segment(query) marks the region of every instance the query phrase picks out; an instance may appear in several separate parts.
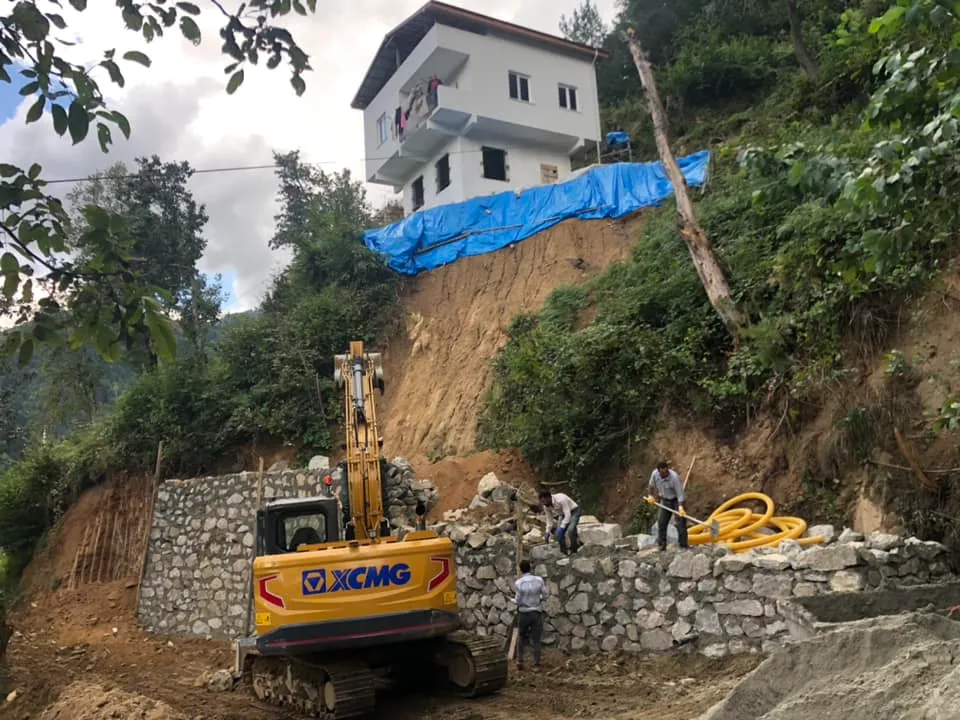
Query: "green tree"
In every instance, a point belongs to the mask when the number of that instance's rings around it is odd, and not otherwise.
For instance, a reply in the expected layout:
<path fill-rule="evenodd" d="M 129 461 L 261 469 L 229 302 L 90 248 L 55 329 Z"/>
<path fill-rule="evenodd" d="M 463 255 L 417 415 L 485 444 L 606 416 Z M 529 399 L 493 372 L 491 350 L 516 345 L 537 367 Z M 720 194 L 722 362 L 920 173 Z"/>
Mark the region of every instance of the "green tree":
<path fill-rule="evenodd" d="M 234 409 L 230 427 L 238 435 L 257 440 L 270 438 L 319 450 L 331 450 L 331 427 L 340 415 L 340 398 L 332 389 L 333 355 L 344 351 L 350 339 L 360 338 L 371 343 L 394 316 L 397 305 L 397 278 L 384 261 L 365 247 L 360 234 L 373 222 L 363 187 L 345 172 L 330 175 L 304 165 L 297 154 L 277 155 L 280 209 L 273 246 L 288 247 L 294 252 L 292 262 L 274 282 L 262 304 L 262 315 L 241 319 L 224 331 L 218 345 L 220 381 L 234 397 Z"/>
<path fill-rule="evenodd" d="M 595 4 L 590 0 L 582 0 L 580 6 L 574 9 L 572 16 L 568 19 L 566 15 L 562 15 L 559 24 L 559 28 L 564 37 L 572 41 L 595 47 L 602 46 L 608 33 L 607 28 Z"/>
<path fill-rule="evenodd" d="M 130 238 L 131 265 L 143 283 L 163 290 L 155 296 L 166 312 L 179 322 L 193 349 L 200 349 L 203 333 L 219 316 L 221 293 L 218 281 L 209 281 L 198 272 L 197 264 L 206 246 L 203 230 L 208 218 L 205 207 L 197 203 L 187 183 L 194 173 L 188 162 L 163 162 L 155 155 L 149 158 L 137 158 L 137 171 L 129 174 L 124 165 L 118 164 L 77 186 L 68 196 L 74 218 L 87 205 L 106 207 L 127 221 Z M 102 249 L 97 243 L 101 238 L 87 241 L 82 217 L 71 222 L 79 264 L 95 263 Z M 132 353 L 152 366 L 156 359 L 142 337 L 133 343 Z"/>
<path fill-rule="evenodd" d="M 274 249 L 282 247 L 304 248 L 314 244 L 318 233 L 331 234 L 357 233 L 372 224 L 372 216 L 362 183 L 353 180 L 349 169 L 329 174 L 302 161 L 298 150 L 284 154 L 273 153 L 277 169 L 281 210 L 275 217 L 276 229 L 269 245 Z"/>
<path fill-rule="evenodd" d="M 89 262 L 76 264 L 67 213 L 61 200 L 47 193 L 39 163 L 23 168 L 0 162 L 0 212 L 6 220 L 0 226 L 0 273 L 3 277 L 2 291 L 18 329 L 6 335 L 2 350 L 29 362 L 36 343 L 69 341 L 75 347 L 92 340 L 100 353 L 113 360 L 120 356 L 120 348 L 149 333 L 162 354 L 171 358 L 176 348 L 163 305 L 156 301 L 157 290 L 138 271 L 125 220 L 93 204 L 82 210 L 88 230 L 78 241 L 97 250 Z M 66 20 L 33 0 L 18 0 L 0 20 L 0 82 L 12 84 L 11 65 L 25 67 L 20 95 L 34 97 L 25 121 L 34 124 L 49 110 L 54 131 L 78 144 L 94 131 L 103 152 L 107 151 L 117 130 L 128 138 L 132 128 L 124 115 L 109 107 L 99 84 L 103 75 L 121 87 L 125 84 L 120 60 L 150 67 L 150 57 L 138 50 L 105 50 L 102 61 L 89 68 L 68 61 L 61 52 L 69 43 L 57 33 L 68 29 Z M 291 72 L 290 82 L 298 96 L 305 91 L 304 73 L 310 69 L 308 55 L 299 47 L 289 31 L 277 24 L 277 19 L 294 12 L 303 16 L 316 10 L 316 0 L 250 0 L 231 13 L 220 2 L 212 3 L 212 11 L 224 17 L 220 34 L 223 53 L 228 56 L 226 91 L 233 94 L 241 86 L 247 65 L 257 65 L 262 57 L 271 70 L 286 59 Z M 196 20 L 202 9 L 190 2 L 118 0 L 116 5 L 126 27 L 149 43 L 175 27 L 190 43 L 199 44 L 203 38 Z M 68 0 L 75 11 L 86 11 L 88 0 Z"/>
<path fill-rule="evenodd" d="M 105 367 L 97 355 L 88 347 L 71 350 L 65 347 L 56 347 L 46 358 L 40 370 L 41 383 L 37 397 L 40 415 L 37 421 L 41 429 L 48 432 L 51 437 L 63 435 L 78 424 L 88 424 L 94 421 L 106 389 Z"/>

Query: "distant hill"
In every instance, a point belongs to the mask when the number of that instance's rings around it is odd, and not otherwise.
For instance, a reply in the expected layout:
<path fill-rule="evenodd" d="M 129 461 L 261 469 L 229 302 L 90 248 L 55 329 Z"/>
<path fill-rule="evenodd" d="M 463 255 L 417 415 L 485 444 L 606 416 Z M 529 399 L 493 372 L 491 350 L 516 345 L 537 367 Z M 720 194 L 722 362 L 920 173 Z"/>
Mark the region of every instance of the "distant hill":
<path fill-rule="evenodd" d="M 55 350 L 49 346 L 40 346 L 27 366 L 21 367 L 16 358 L 0 358 L 0 461 L 15 459 L 20 456 L 31 432 L 40 432 L 44 414 L 43 409 L 44 397 L 51 384 L 58 381 L 57 372 L 49 373 L 45 369 Z M 70 358 L 76 364 L 58 372 L 86 372 L 101 379 L 93 400 L 100 412 L 109 408 L 137 379 L 139 371 L 125 363 L 109 363 L 98 356 L 91 346 L 76 351 L 81 355 Z M 226 314 L 208 332 L 208 348 L 215 350 L 225 331 L 245 317 L 256 317 L 259 313 L 258 309 Z M 48 435 L 61 436 L 70 429 L 63 425 L 46 428 Z M 182 332 L 176 328 L 177 343 L 183 342 Z"/>

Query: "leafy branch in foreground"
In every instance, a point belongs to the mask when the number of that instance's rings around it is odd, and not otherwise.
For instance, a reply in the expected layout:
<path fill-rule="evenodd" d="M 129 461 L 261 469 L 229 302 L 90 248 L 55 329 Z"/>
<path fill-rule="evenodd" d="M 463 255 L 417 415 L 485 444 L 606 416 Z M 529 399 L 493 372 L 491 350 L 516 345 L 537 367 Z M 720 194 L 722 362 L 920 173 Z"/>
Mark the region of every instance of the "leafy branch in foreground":
<path fill-rule="evenodd" d="M 147 286 L 129 266 L 119 217 L 91 205 L 85 209 L 93 239 L 86 247 L 97 247 L 97 252 L 79 262 L 70 259 L 76 251 L 68 235 L 68 218 L 60 200 L 46 192 L 40 164 L 33 163 L 29 168 L 0 164 L 0 274 L 2 281 L 0 313 L 16 317 L 16 331 L 7 333 L 0 349 L 29 360 L 35 343 L 63 340 L 63 332 L 72 328 L 71 343 L 93 339 L 99 352 L 113 358 L 115 344 L 129 339 L 129 335 L 147 332 L 164 356 L 171 352 L 172 331 L 158 303 L 157 289 Z M 0 18 L 0 82 L 12 85 L 18 71 L 23 80 L 18 94 L 35 98 L 26 113 L 26 124 L 36 123 L 48 111 L 55 132 L 62 137 L 68 135 L 74 145 L 83 142 L 94 129 L 101 151 L 108 152 L 117 130 L 127 139 L 131 133 L 130 122 L 122 113 L 109 107 L 100 84 L 104 78 L 122 88 L 126 83 L 120 61 L 151 67 L 151 59 L 140 50 L 106 49 L 100 62 L 88 68 L 68 60 L 63 51 L 75 43 L 58 35 L 69 28 L 63 14 L 42 10 L 34 0 L 18 0 L 9 14 Z M 227 93 L 234 93 L 243 82 L 245 64 L 257 65 L 263 56 L 269 69 L 275 69 L 286 59 L 291 72 L 290 82 L 299 97 L 305 90 L 304 72 L 311 70 L 308 55 L 297 45 L 291 33 L 275 21 L 292 13 L 303 15 L 316 11 L 316 0 L 252 0 L 231 13 L 219 0 L 210 0 L 214 11 L 223 17 L 221 52 L 232 60 L 225 68 Z M 198 5 L 188 2 L 118 0 L 116 4 L 126 26 L 149 43 L 174 26 L 195 46 L 203 41 L 197 18 L 203 13 Z M 77 13 L 88 10 L 87 0 L 68 0 Z M 53 0 L 44 6 L 64 7 L 60 0 Z M 38 299 L 41 287 L 49 295 Z M 92 285 L 98 286 L 96 293 L 87 293 Z"/>

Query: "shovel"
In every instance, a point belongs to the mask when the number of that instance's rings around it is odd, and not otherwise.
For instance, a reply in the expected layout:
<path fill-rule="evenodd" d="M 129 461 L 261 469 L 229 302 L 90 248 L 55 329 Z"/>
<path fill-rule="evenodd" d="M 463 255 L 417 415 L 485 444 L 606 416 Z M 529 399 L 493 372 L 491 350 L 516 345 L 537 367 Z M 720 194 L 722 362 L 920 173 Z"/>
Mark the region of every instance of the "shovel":
<path fill-rule="evenodd" d="M 670 508 L 657 502 L 653 502 L 652 504 L 665 510 L 679 517 L 692 521 L 696 524 L 707 526 L 709 529 L 712 541 L 715 541 L 719 535 L 719 523 L 715 520 L 708 524 L 704 521 L 699 520 L 688 515 L 682 515 L 677 511 Z"/>

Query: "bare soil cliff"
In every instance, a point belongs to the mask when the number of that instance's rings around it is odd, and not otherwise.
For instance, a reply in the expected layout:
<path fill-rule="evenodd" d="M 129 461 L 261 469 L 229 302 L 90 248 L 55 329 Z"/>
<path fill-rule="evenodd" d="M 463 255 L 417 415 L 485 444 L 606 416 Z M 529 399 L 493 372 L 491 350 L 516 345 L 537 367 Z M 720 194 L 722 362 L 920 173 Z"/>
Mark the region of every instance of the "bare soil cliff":
<path fill-rule="evenodd" d="M 622 222 L 569 220 L 522 242 L 491 254 L 464 259 L 411 280 L 404 303 L 407 322 L 406 335 L 393 339 L 385 354 L 387 381 L 384 409 L 385 452 L 390 456 L 403 455 L 415 463 L 468 454 L 475 449 L 477 412 L 491 379 L 491 361 L 506 339 L 507 327 L 518 313 L 538 310 L 555 287 L 584 282 L 614 262 L 625 259 L 642 230 L 642 217 Z"/>

